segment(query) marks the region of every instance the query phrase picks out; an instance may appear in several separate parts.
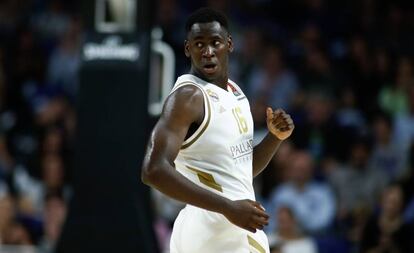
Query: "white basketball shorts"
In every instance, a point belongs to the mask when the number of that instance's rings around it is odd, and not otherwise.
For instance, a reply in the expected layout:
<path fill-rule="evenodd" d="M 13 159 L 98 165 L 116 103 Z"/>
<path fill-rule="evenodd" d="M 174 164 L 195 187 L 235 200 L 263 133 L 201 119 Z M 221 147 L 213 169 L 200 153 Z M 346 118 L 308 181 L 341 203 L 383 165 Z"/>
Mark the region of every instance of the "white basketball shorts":
<path fill-rule="evenodd" d="M 187 205 L 179 214 L 175 221 L 170 243 L 170 253 L 269 253 L 269 247 L 267 238 L 265 234 L 262 230 L 257 230 L 257 233 L 252 233 L 237 226 L 231 223 L 222 215 L 218 213 L 212 212 L 189 205 Z"/>

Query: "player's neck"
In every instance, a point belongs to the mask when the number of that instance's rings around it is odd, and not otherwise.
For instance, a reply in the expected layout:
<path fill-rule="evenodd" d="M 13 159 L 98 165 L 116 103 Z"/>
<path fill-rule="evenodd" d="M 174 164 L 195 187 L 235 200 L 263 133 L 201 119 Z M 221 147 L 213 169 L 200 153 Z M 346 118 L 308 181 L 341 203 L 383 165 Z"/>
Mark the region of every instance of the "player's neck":
<path fill-rule="evenodd" d="M 209 81 L 212 83 L 216 85 L 225 90 L 227 90 L 228 78 L 228 77 L 226 74 L 225 76 L 216 80 L 213 81 Z"/>
<path fill-rule="evenodd" d="M 225 90 L 227 89 L 228 79 L 228 74 L 226 73 L 219 77 L 213 80 L 210 80 L 204 76 L 204 75 L 197 71 L 192 68 L 191 67 L 190 74 L 191 74 L 196 76 L 201 79 L 205 81 L 216 85 L 221 88 Z"/>

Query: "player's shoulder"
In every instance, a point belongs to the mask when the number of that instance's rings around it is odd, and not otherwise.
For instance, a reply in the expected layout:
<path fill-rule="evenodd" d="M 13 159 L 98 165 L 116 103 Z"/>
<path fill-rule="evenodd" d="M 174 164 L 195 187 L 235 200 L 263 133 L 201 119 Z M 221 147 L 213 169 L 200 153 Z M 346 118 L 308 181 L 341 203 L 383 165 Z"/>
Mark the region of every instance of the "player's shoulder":
<path fill-rule="evenodd" d="M 175 83 L 173 88 L 171 91 L 171 95 L 174 96 L 178 96 L 183 98 L 187 98 L 187 99 L 191 97 L 194 99 L 195 98 L 202 98 L 203 96 L 203 92 L 202 90 L 204 85 L 205 85 L 204 81 L 190 74 L 186 74 L 179 77 L 178 76 L 176 83 Z"/>
<path fill-rule="evenodd" d="M 183 81 L 183 80 L 179 78 L 170 94 L 165 101 L 162 115 L 164 119 L 165 118 L 184 119 L 182 118 L 189 119 L 200 120 L 203 114 L 203 106 L 204 96 L 202 90 L 194 83 L 188 80 Z"/>
<path fill-rule="evenodd" d="M 184 100 L 186 104 L 191 104 L 195 106 L 203 104 L 204 97 L 206 96 L 206 92 L 210 84 L 204 80 L 201 79 L 191 74 L 186 74 L 178 77 L 176 82 L 171 92 L 169 97 L 176 98 L 174 99 Z"/>
<path fill-rule="evenodd" d="M 191 85 L 199 87 L 204 87 L 208 85 L 208 82 L 194 75 L 190 74 L 185 74 L 178 77 L 173 89 L 175 89 L 178 87 L 186 85 Z"/>
<path fill-rule="evenodd" d="M 187 104 L 191 104 L 198 101 L 202 101 L 203 99 L 203 93 L 200 89 L 200 88 L 194 85 L 185 85 L 177 87 L 173 93 L 171 93 L 170 97 L 174 97 L 176 99 L 187 102 Z"/>

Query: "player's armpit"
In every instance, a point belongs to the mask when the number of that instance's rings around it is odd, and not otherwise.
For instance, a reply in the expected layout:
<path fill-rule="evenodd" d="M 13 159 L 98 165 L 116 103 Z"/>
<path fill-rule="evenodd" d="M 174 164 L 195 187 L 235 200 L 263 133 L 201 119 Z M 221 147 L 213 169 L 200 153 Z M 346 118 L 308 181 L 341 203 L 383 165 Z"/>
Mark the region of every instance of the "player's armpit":
<path fill-rule="evenodd" d="M 201 90 L 194 86 L 187 85 L 179 88 L 168 97 L 164 105 L 162 114 L 151 134 L 147 150 L 142 169 L 141 176 L 143 183 L 154 184 L 150 182 L 160 178 L 156 175 L 159 169 L 166 169 L 173 165 L 176 157 L 186 136 L 188 130 L 191 124 L 202 122 L 204 115 L 204 99 Z"/>

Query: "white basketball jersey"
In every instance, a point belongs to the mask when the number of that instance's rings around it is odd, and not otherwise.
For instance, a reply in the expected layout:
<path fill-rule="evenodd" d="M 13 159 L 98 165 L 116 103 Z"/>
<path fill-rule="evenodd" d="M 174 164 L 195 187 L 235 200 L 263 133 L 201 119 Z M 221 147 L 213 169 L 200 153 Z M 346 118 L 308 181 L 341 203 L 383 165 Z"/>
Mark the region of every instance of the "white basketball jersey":
<path fill-rule="evenodd" d="M 205 113 L 204 120 L 195 133 L 185 140 L 181 148 L 175 161 L 176 169 L 191 181 L 202 187 L 233 200 L 244 199 L 255 199 L 252 183 L 253 131 L 253 121 L 248 101 L 246 97 L 239 87 L 233 82 L 229 80 L 227 90 L 222 89 L 216 85 L 207 82 L 193 75 L 187 74 L 179 77 L 176 82 L 172 91 L 173 92 L 180 87 L 187 85 L 192 85 L 197 87 L 203 92 Z"/>

